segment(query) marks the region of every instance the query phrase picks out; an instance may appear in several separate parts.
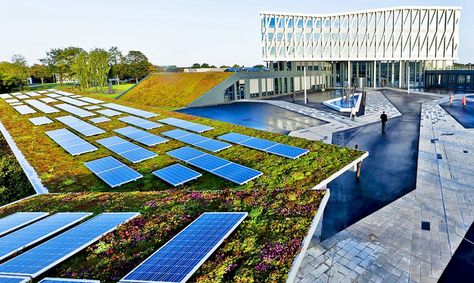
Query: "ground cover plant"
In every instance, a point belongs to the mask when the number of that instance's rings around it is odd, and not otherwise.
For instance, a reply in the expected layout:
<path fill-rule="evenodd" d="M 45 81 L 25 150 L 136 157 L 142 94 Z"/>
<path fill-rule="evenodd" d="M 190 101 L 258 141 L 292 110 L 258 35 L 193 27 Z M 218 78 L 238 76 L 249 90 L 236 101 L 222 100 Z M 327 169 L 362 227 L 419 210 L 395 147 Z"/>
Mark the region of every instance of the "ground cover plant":
<path fill-rule="evenodd" d="M 97 124 L 108 133 L 86 139 L 99 147 L 98 151 L 74 157 L 68 154 L 45 135 L 44 131 L 66 127 L 58 122 L 42 126 L 34 126 L 28 121 L 29 115 L 20 115 L 0 99 L 1 120 L 49 190 L 57 194 L 41 195 L 1 209 L 0 217 L 19 211 L 90 211 L 96 213 L 104 211 L 137 211 L 143 213 L 140 217 L 102 238 L 99 242 L 53 269 L 49 275 L 83 278 L 96 278 L 106 282 L 113 282 L 119 279 L 203 212 L 208 211 L 247 211 L 249 216 L 230 237 L 197 272 L 192 280 L 202 282 L 249 282 L 264 281 L 271 282 L 284 281 L 322 199 L 324 192 L 310 189 L 361 155 L 362 151 L 260 131 L 222 122 L 187 115 L 125 101 L 118 103 L 151 111 L 161 115 L 153 120 L 172 116 L 212 126 L 215 129 L 203 134 L 209 137 L 215 137 L 231 131 L 251 135 L 310 149 L 310 153 L 296 160 L 292 160 L 235 145 L 217 154 L 219 156 L 264 172 L 262 176 L 242 186 L 238 186 L 213 175 L 206 173 L 198 180 L 177 188 L 173 188 L 151 175 L 152 171 L 178 162 L 165 154 L 170 150 L 183 146 L 182 142 L 172 141 L 149 148 L 158 153 L 158 157 L 133 165 L 95 143 L 97 139 L 112 135 L 111 130 L 126 125 L 115 119 L 107 123 Z M 143 174 L 145 178 L 112 190 L 84 166 L 83 162 L 112 155 Z M 173 128 L 168 125 L 150 131 L 157 134 Z M 51 117 L 65 115 L 65 112 L 47 115 Z M 92 96 L 105 100 L 113 100 L 103 96 Z"/>
<path fill-rule="evenodd" d="M 121 101 L 126 101 L 138 103 L 142 105 L 163 107 L 170 108 L 180 108 L 185 107 L 211 89 L 229 77 L 234 73 L 224 72 L 215 73 L 211 72 L 204 73 L 160 73 L 152 74 L 120 98 Z"/>

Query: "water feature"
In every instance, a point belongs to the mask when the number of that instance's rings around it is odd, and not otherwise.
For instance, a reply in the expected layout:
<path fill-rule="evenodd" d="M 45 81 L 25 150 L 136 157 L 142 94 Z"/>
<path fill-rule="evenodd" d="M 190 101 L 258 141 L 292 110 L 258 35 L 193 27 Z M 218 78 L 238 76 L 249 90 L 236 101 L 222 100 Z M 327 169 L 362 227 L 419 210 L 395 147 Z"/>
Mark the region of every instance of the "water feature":
<path fill-rule="evenodd" d="M 212 119 L 231 123 L 247 127 L 273 132 L 287 134 L 292 131 L 326 124 L 327 122 L 314 118 L 291 111 L 265 103 L 257 102 L 236 102 L 236 103 L 202 107 L 186 108 L 178 110 L 179 112 Z"/>

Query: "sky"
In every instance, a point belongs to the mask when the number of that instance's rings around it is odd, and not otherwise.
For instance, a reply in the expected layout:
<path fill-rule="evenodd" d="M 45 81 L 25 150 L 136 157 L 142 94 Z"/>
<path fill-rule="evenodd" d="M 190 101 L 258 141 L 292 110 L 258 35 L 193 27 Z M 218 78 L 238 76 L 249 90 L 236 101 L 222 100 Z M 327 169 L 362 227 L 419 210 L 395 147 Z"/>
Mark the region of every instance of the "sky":
<path fill-rule="evenodd" d="M 236 64 L 250 66 L 262 63 L 260 43 L 259 12 L 265 11 L 312 13 L 319 14 L 388 7 L 418 5 L 461 6 L 460 39 L 459 55 L 461 63 L 474 62 L 474 37 L 471 30 L 474 25 L 474 0 L 429 0 L 354 0 L 350 1 L 334 0 L 238 0 L 231 1 L 215 0 L 136 0 L 132 1 L 118 0 L 0 0 L 0 27 L 0 61 L 10 60 L 13 54 L 23 54 L 30 65 L 36 63 L 45 56 L 47 50 L 60 47 L 77 46 L 85 49 L 118 47 L 124 54 L 130 50 L 140 50 L 156 65 L 166 65 L 189 66 L 196 62 L 205 62 L 219 66 Z"/>

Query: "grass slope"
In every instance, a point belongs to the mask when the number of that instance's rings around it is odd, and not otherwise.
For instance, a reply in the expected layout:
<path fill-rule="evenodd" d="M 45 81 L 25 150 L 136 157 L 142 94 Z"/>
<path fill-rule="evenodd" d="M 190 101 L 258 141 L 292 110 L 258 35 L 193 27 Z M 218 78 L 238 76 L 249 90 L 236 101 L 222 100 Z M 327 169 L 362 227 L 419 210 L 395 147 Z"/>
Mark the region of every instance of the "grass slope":
<path fill-rule="evenodd" d="M 226 72 L 214 73 L 207 72 L 205 73 L 165 73 L 153 74 L 124 95 L 119 100 L 133 102 L 143 105 L 163 107 L 164 108 L 178 108 L 185 107 L 193 101 L 232 75 L 233 73 Z"/>
<path fill-rule="evenodd" d="M 203 134 L 211 138 L 232 131 L 260 137 L 310 149 L 310 153 L 296 160 L 291 160 L 235 145 L 216 155 L 261 171 L 264 175 L 241 187 L 208 173 L 203 173 L 203 177 L 178 188 L 171 187 L 150 174 L 154 170 L 177 162 L 165 152 L 185 145 L 179 141 L 172 141 L 150 148 L 160 156 L 138 164 L 131 164 L 100 146 L 98 151 L 74 157 L 64 151 L 45 135 L 44 131 L 66 127 L 59 123 L 35 127 L 27 119 L 34 115 L 21 115 L 0 99 L 0 119 L 50 191 L 58 194 L 41 195 L 0 210 L 0 217 L 19 211 L 90 211 L 96 213 L 104 211 L 139 211 L 143 215 L 103 238 L 99 242 L 53 269 L 48 275 L 100 279 L 104 282 L 115 282 L 162 245 L 204 211 L 247 211 L 250 215 L 198 271 L 191 281 L 206 282 L 279 282 L 284 281 L 325 192 L 309 190 L 314 186 L 358 157 L 363 153 L 347 148 L 245 128 L 240 126 L 163 110 L 158 107 L 147 107 L 125 101 L 121 104 L 159 113 L 159 118 L 176 117 L 213 126 L 213 130 Z M 142 179 L 112 190 L 85 168 L 83 162 L 112 154 L 146 176 Z M 114 118 L 111 122 L 98 125 L 109 133 L 85 139 L 97 145 L 94 140 L 111 135 L 110 131 L 126 125 Z M 164 126 L 150 131 L 157 134 L 173 128 Z M 53 117 L 67 114 L 63 112 L 48 116 Z M 104 100 L 112 100 L 103 96 L 93 95 Z"/>

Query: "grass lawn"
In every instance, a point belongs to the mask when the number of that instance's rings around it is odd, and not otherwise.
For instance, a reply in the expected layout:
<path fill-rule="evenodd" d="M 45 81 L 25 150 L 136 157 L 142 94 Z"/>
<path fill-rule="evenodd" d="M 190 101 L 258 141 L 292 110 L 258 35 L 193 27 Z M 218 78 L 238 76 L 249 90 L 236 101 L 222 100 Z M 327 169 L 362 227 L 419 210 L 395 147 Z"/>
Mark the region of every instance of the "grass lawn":
<path fill-rule="evenodd" d="M 114 93 L 110 94 L 106 93 L 107 89 L 105 86 L 103 93 L 100 89 L 96 90 L 95 87 L 86 88 L 84 92 L 77 87 L 75 87 L 71 84 L 65 84 L 61 85 L 58 83 L 46 83 L 42 85 L 41 84 L 35 85 L 29 88 L 34 91 L 44 90 L 52 88 L 76 93 L 78 94 L 91 95 L 96 95 L 110 98 L 114 98 L 130 88 L 136 84 L 134 83 L 126 83 L 118 85 L 113 85 L 112 87 Z"/>
<path fill-rule="evenodd" d="M 241 187 L 205 172 L 199 179 L 177 188 L 173 188 L 151 175 L 152 171 L 177 162 L 165 152 L 185 145 L 180 142 L 171 140 L 167 143 L 148 148 L 159 154 L 158 157 L 136 164 L 131 164 L 98 145 L 95 140 L 112 135 L 111 130 L 126 125 L 116 119 L 99 125 L 108 133 L 85 139 L 96 145 L 100 150 L 75 157 L 71 156 L 45 135 L 44 131 L 66 127 L 58 122 L 42 126 L 33 126 L 27 119 L 34 115 L 20 115 L 10 106 L 0 99 L 0 118 L 49 190 L 58 194 L 43 195 L 23 201 L 0 210 L 0 217 L 19 211 L 90 211 L 96 213 L 104 211 L 139 211 L 143 215 L 102 238 L 99 242 L 55 268 L 49 275 L 100 279 L 104 282 L 115 282 L 162 245 L 204 211 L 247 211 L 250 215 L 198 271 L 192 280 L 200 282 L 254 282 L 258 281 L 275 282 L 284 282 L 325 192 L 310 189 L 361 155 L 361 151 L 247 128 L 222 122 L 164 110 L 159 107 L 145 106 L 139 102 L 120 101 L 119 103 L 161 114 L 158 118 L 175 117 L 213 126 L 214 130 L 203 133 L 210 138 L 233 131 L 310 149 L 310 153 L 296 160 L 288 159 L 235 145 L 215 155 L 264 172 L 262 176 Z M 143 174 L 144 178 L 112 190 L 84 166 L 83 162 L 112 155 Z M 149 131 L 158 134 L 173 128 L 168 125 Z M 110 98 L 97 94 L 91 96 L 106 100 Z M 53 117 L 67 114 L 63 112 L 47 115 Z"/>

